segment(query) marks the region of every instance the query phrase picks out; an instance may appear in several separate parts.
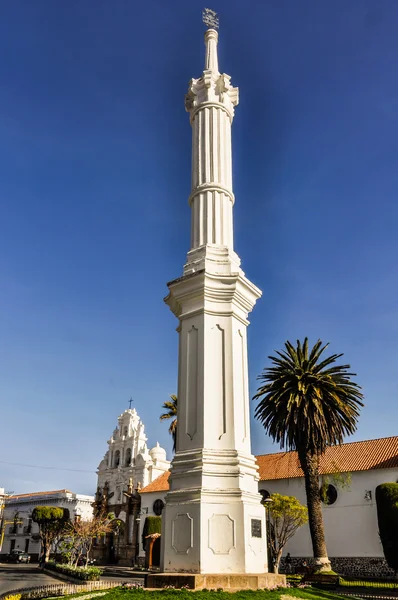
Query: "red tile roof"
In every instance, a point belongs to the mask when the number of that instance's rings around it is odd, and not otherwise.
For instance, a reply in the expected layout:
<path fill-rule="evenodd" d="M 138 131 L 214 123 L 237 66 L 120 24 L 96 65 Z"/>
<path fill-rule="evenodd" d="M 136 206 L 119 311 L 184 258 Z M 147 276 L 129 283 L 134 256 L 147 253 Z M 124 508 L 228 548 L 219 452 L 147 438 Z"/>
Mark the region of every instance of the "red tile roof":
<path fill-rule="evenodd" d="M 321 457 L 320 468 L 320 473 L 324 474 L 336 472 L 351 472 L 393 468 L 398 468 L 398 436 L 348 443 L 327 448 L 326 453 Z M 302 477 L 303 473 L 299 465 L 296 452 L 279 452 L 279 453 L 260 455 L 255 458 L 259 467 L 259 476 L 262 481 L 292 478 Z M 150 484 L 141 490 L 141 493 L 168 491 L 169 487 L 168 482 L 170 471 L 161 475 Z"/>
<path fill-rule="evenodd" d="M 170 475 L 170 471 L 166 471 L 155 479 L 155 480 L 140 490 L 140 493 L 158 492 L 163 491 L 169 491 L 169 485 L 168 480 Z"/>
<path fill-rule="evenodd" d="M 66 489 L 61 489 L 63 490 L 46 491 L 21 494 L 13 495 L 9 497 L 9 500 L 14 499 L 23 498 L 27 498 L 33 496 L 44 496 L 57 494 L 64 493 L 72 493 L 71 491 Z"/>
<path fill-rule="evenodd" d="M 321 458 L 320 465 L 320 473 L 324 474 L 336 472 L 351 472 L 373 470 L 377 469 L 398 468 L 398 436 L 393 437 L 347 443 L 341 445 L 329 447 Z M 259 468 L 260 481 L 302 477 L 303 473 L 299 466 L 297 452 L 282 452 L 274 454 L 261 455 L 256 457 Z"/>

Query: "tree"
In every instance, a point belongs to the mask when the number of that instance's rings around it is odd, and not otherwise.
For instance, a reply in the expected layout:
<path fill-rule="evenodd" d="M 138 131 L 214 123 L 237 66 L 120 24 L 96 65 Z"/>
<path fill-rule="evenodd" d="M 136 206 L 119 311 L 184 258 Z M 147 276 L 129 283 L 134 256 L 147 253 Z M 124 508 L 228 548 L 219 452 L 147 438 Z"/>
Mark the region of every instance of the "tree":
<path fill-rule="evenodd" d="M 88 520 L 80 519 L 76 519 L 68 524 L 64 545 L 64 554 L 67 558 L 69 564 L 77 566 L 82 556 L 85 561 L 85 566 L 87 566 L 94 539 L 105 535 L 113 530 L 110 516 L 105 517 L 102 513 Z"/>
<path fill-rule="evenodd" d="M 290 496 L 286 496 L 275 493 L 270 496 L 272 502 L 267 503 L 267 509 L 269 512 L 269 523 L 271 527 L 269 534 L 269 541 L 271 548 L 274 561 L 274 573 L 278 573 L 283 550 L 287 543 L 301 526 L 308 522 L 308 512 L 307 507 L 302 505 L 297 498 Z"/>
<path fill-rule="evenodd" d="M 32 520 L 39 525 L 39 534 L 42 545 L 41 555 L 46 563 L 49 559 L 52 545 L 56 543 L 66 530 L 66 525 L 69 520 L 69 510 L 61 507 L 47 506 L 36 506 L 32 513 Z"/>
<path fill-rule="evenodd" d="M 178 402 L 177 395 L 170 395 L 171 401 L 165 401 L 162 406 L 162 408 L 168 411 L 162 414 L 161 413 L 160 420 L 167 420 L 172 419 L 171 423 L 169 427 L 169 433 L 171 434 L 173 442 L 173 451 L 177 450 L 176 449 L 177 422 L 177 406 Z"/>
<path fill-rule="evenodd" d="M 298 339 L 296 348 L 287 340 L 284 350 L 276 352 L 277 356 L 270 356 L 273 365 L 264 369 L 258 379 L 263 382 L 253 399 L 259 400 L 255 413 L 256 418 L 262 423 L 267 433 L 280 445 L 281 449 L 297 450 L 299 461 L 304 474 L 309 520 L 309 525 L 315 561 L 320 570 L 330 570 L 331 566 L 328 557 L 325 539 L 319 483 L 319 466 L 320 458 L 328 446 L 342 443 L 344 436 L 355 432 L 363 396 L 358 384 L 349 379 L 356 374 L 348 372 L 349 365 L 335 365 L 336 360 L 343 354 L 334 354 L 320 361 L 320 357 L 327 347 L 319 339 L 309 353 L 307 337 L 302 345 Z"/>
<path fill-rule="evenodd" d="M 385 483 L 376 487 L 376 497 L 377 513 L 380 538 L 382 545 L 385 558 L 389 567 L 394 570 L 396 577 L 398 572 L 398 483 Z"/>

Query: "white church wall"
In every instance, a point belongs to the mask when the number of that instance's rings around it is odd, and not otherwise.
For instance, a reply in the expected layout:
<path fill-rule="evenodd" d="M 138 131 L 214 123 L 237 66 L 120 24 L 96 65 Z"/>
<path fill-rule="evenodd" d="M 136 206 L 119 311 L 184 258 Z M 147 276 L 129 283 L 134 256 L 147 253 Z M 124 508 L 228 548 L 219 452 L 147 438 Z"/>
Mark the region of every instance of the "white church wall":
<path fill-rule="evenodd" d="M 345 489 L 337 489 L 338 495 L 336 502 L 331 506 L 324 505 L 323 510 L 326 539 L 329 557 L 366 558 L 384 558 L 383 551 L 379 540 L 375 496 L 375 488 L 382 483 L 398 481 L 398 469 L 378 469 L 352 473 L 349 487 Z M 295 496 L 302 504 L 306 505 L 306 498 L 303 478 L 294 478 L 281 480 L 259 481 L 259 490 L 266 490 L 270 493 L 279 493 L 285 495 Z M 289 551 L 293 557 L 312 557 L 312 548 L 309 528 L 306 524 L 296 534 L 286 546 L 284 554 Z M 140 529 L 140 556 L 144 555 L 141 543 L 142 529 L 147 515 L 154 515 L 153 504 L 156 499 L 160 499 L 165 502 L 166 491 L 143 493 L 141 497 L 141 509 L 145 514 L 141 516 Z"/>
<path fill-rule="evenodd" d="M 323 512 L 328 553 L 330 557 L 383 557 L 383 551 L 379 540 L 375 496 L 375 489 L 379 484 L 387 482 L 396 482 L 398 478 L 398 469 L 379 469 L 367 471 L 351 473 L 351 481 L 348 489 L 339 489 L 337 485 L 338 496 L 336 502 L 330 506 L 324 505 Z M 259 482 L 259 490 L 266 490 L 270 493 L 277 493 L 293 496 L 299 499 L 301 503 L 306 504 L 306 498 L 303 478 L 294 478 L 281 480 L 263 481 Z M 308 525 L 301 528 L 286 546 L 286 552 L 290 552 L 293 557 L 308 557 L 312 555 L 312 547 Z"/>
<path fill-rule="evenodd" d="M 166 491 L 157 491 L 155 492 L 149 492 L 141 494 L 141 512 L 139 526 L 139 549 L 140 547 L 139 556 L 144 558 L 145 554 L 142 542 L 142 535 L 143 529 L 145 522 L 146 516 L 156 516 L 153 507 L 155 501 L 159 499 L 165 504 Z"/>

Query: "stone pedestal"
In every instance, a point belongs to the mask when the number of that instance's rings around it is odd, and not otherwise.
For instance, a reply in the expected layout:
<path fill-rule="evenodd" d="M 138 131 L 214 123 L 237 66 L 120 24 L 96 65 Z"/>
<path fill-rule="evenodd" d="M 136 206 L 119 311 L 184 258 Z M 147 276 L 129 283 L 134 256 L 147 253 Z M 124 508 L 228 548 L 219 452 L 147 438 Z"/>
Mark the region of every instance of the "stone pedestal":
<path fill-rule="evenodd" d="M 178 589 L 184 587 L 192 590 L 211 589 L 217 589 L 221 588 L 226 591 L 231 591 L 267 589 L 272 589 L 276 587 L 282 587 L 286 586 L 286 575 L 269 573 L 244 575 L 229 574 L 220 574 L 202 575 L 182 573 L 170 575 L 161 573 L 148 575 L 146 581 L 146 588 L 153 589 L 163 588 L 167 586 L 172 586 Z"/>

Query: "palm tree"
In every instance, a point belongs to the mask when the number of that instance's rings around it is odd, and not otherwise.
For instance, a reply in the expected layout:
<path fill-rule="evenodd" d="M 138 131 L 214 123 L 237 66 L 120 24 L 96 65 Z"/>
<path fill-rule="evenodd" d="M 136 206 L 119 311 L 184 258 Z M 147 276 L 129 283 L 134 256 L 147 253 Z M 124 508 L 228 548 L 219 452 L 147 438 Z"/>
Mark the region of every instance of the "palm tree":
<path fill-rule="evenodd" d="M 260 400 L 255 411 L 255 416 L 263 425 L 267 433 L 285 450 L 297 450 L 299 461 L 304 474 L 309 520 L 309 524 L 315 561 L 320 570 L 326 571 L 331 569 L 326 547 L 322 511 L 322 504 L 319 486 L 319 466 L 320 458 L 328 446 L 342 443 L 344 436 L 352 434 L 355 430 L 363 397 L 360 386 L 349 378 L 356 375 L 347 371 L 351 365 L 333 365 L 343 354 L 334 354 L 320 361 L 321 355 L 328 346 L 319 340 L 308 354 L 308 341 L 306 337 L 303 344 L 298 339 L 296 349 L 288 340 L 285 344 L 285 349 L 269 357 L 274 365 L 264 369 L 258 379 L 263 382 L 253 399 Z"/>
<path fill-rule="evenodd" d="M 169 433 L 171 434 L 173 442 L 173 450 L 175 453 L 176 447 L 177 423 L 177 406 L 178 402 L 177 395 L 170 395 L 171 400 L 165 401 L 161 407 L 167 411 L 161 415 L 159 420 L 172 419 L 172 421 L 169 427 Z"/>

